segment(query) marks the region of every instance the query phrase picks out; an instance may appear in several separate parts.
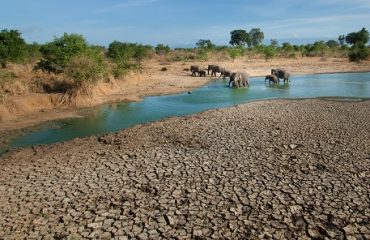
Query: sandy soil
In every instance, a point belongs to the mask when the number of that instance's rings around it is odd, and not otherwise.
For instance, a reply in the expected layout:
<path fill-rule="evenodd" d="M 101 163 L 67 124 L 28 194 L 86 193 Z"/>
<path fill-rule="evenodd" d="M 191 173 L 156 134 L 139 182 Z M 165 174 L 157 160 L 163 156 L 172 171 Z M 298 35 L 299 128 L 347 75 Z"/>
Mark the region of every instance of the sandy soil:
<path fill-rule="evenodd" d="M 0 131 L 16 129 L 33 125 L 44 121 L 67 117 L 76 116 L 76 109 L 83 107 L 88 107 L 110 102 L 133 101 L 139 101 L 144 96 L 168 94 L 189 91 L 194 88 L 207 84 L 213 78 L 207 77 L 191 77 L 189 72 L 184 70 L 194 64 L 200 65 L 206 68 L 208 64 L 217 64 L 232 70 L 242 70 L 247 72 L 252 76 L 263 76 L 269 73 L 271 68 L 281 67 L 288 70 L 293 74 L 293 80 L 295 74 L 325 73 L 344 72 L 353 72 L 370 71 L 370 62 L 368 61 L 357 63 L 350 62 L 346 59 L 336 58 L 302 58 L 300 59 L 275 59 L 267 61 L 260 59 L 238 59 L 234 62 L 230 61 L 226 62 L 175 62 L 171 63 L 152 60 L 144 63 L 143 71 L 137 73 L 133 73 L 121 80 L 111 80 L 100 84 L 93 89 L 91 96 L 81 96 L 66 102 L 63 95 L 57 94 L 44 94 L 36 93 L 18 96 L 10 98 L 6 104 L 0 104 Z M 161 71 L 162 67 L 166 67 L 168 71 Z"/>

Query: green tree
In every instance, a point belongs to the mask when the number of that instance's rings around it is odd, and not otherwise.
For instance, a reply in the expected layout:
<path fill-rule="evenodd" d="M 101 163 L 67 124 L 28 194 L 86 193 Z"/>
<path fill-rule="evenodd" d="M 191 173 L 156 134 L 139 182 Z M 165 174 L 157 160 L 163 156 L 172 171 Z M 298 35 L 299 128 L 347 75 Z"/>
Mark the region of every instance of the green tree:
<path fill-rule="evenodd" d="M 167 45 L 161 44 L 157 44 L 157 46 L 155 48 L 156 53 L 161 55 L 166 54 L 170 52 L 170 47 Z"/>
<path fill-rule="evenodd" d="M 347 43 L 352 45 L 348 54 L 350 61 L 358 61 L 367 59 L 369 56 L 369 50 L 366 46 L 369 40 L 369 32 L 364 28 L 361 29 L 361 30 L 357 32 L 353 32 L 346 35 L 345 39 Z"/>
<path fill-rule="evenodd" d="M 251 46 L 251 38 L 249 34 L 249 33 L 244 30 L 240 29 L 236 30 L 234 30 L 230 32 L 231 36 L 231 39 L 229 43 L 234 46 L 243 46 L 246 44 L 249 46 Z"/>
<path fill-rule="evenodd" d="M 339 44 L 342 46 L 344 46 L 345 42 L 345 35 L 340 35 L 338 38 Z"/>
<path fill-rule="evenodd" d="M 348 54 L 350 62 L 351 61 L 357 61 L 364 60 L 368 58 L 370 54 L 369 48 L 367 47 L 363 44 L 355 43 L 351 48 Z"/>
<path fill-rule="evenodd" d="M 140 44 L 135 47 L 135 51 L 134 56 L 133 56 L 136 61 L 140 63 L 141 62 L 146 59 L 150 58 L 152 51 L 152 49 L 153 47 L 149 45 L 142 45 Z"/>
<path fill-rule="evenodd" d="M 197 47 L 200 48 L 207 50 L 210 50 L 215 48 L 216 47 L 215 44 L 212 43 L 211 40 L 200 39 L 196 44 Z"/>
<path fill-rule="evenodd" d="M 326 43 L 326 45 L 330 48 L 335 48 L 339 47 L 339 43 L 337 41 L 333 40 L 328 40 Z"/>
<path fill-rule="evenodd" d="M 275 48 L 277 48 L 279 45 L 278 41 L 276 40 L 278 39 L 271 39 L 270 41 L 270 45 Z"/>
<path fill-rule="evenodd" d="M 133 58 L 134 54 L 135 54 L 135 50 L 132 44 L 128 43 L 124 43 L 119 41 L 115 41 L 111 43 L 110 43 L 108 47 L 108 51 L 107 55 L 116 62 L 124 62 L 128 63 L 131 58 Z"/>
<path fill-rule="evenodd" d="M 51 42 L 44 44 L 40 49 L 43 59 L 36 65 L 35 69 L 40 69 L 44 71 L 52 72 L 57 73 L 63 72 L 65 68 L 70 62 L 73 57 L 80 55 L 86 52 L 89 47 L 86 41 L 82 35 L 74 34 L 70 34 L 64 33 L 63 37 L 56 38 Z"/>
<path fill-rule="evenodd" d="M 7 63 L 10 62 L 19 62 L 23 60 L 27 53 L 26 48 L 26 44 L 20 33 L 16 30 L 11 30 L 5 29 L 0 32 L 0 63 L 2 68 L 5 68 Z"/>
<path fill-rule="evenodd" d="M 259 29 L 261 28 L 254 28 L 250 30 L 249 34 L 250 38 L 250 42 L 253 47 L 260 45 L 264 39 L 264 33 Z"/>
<path fill-rule="evenodd" d="M 346 35 L 345 40 L 347 43 L 352 45 L 356 43 L 366 45 L 369 40 L 369 32 L 364 28 L 363 28 L 358 32 L 353 32 Z"/>

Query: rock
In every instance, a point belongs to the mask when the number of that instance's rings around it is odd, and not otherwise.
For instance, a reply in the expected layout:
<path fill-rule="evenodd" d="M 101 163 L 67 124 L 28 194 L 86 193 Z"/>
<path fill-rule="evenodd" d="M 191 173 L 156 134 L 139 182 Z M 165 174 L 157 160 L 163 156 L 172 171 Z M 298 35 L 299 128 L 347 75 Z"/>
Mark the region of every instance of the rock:
<path fill-rule="evenodd" d="M 88 227 L 94 229 L 98 229 L 102 228 L 102 222 L 96 222 L 88 224 Z"/>

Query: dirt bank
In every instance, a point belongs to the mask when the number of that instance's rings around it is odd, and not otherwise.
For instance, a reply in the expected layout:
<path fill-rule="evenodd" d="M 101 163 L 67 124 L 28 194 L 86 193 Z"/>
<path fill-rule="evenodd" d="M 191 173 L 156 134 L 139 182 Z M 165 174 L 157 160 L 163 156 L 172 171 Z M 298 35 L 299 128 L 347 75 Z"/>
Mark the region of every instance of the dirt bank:
<path fill-rule="evenodd" d="M 281 67 L 289 70 L 293 74 L 327 73 L 338 72 L 353 72 L 370 71 L 370 62 L 352 63 L 346 59 L 334 58 L 301 58 L 299 59 L 275 59 L 268 61 L 261 59 L 238 59 L 234 62 L 219 62 L 215 61 L 209 62 L 190 62 L 186 63 L 178 62 L 166 62 L 155 60 L 148 61 L 144 63 L 143 70 L 139 73 L 133 73 L 121 80 L 112 80 L 98 84 L 94 89 L 90 96 L 80 96 L 68 102 L 62 94 L 47 94 L 35 93 L 16 96 L 8 99 L 6 104 L 0 104 L 0 131 L 20 128 L 32 125 L 41 122 L 54 119 L 74 116 L 77 109 L 83 107 L 89 107 L 109 102 L 130 101 L 139 101 L 143 96 L 169 94 L 187 91 L 205 84 L 212 80 L 210 77 L 203 78 L 197 77 L 191 77 L 189 72 L 183 70 L 193 64 L 197 64 L 205 68 L 209 64 L 218 64 L 233 70 L 242 70 L 247 72 L 252 76 L 262 76 L 268 74 L 271 68 Z M 160 71 L 163 67 L 167 67 L 167 71 Z M 27 73 L 22 73 L 23 77 L 27 77 Z"/>
<path fill-rule="evenodd" d="M 131 238 L 146 239 L 320 239 L 370 239 L 369 217 L 370 137 L 370 102 L 339 102 L 316 100 L 277 100 L 250 103 L 185 117 L 177 117 L 131 128 L 98 138 L 92 137 L 51 145 L 19 150 L 0 158 L 0 239 L 51 239 L 60 238 L 127 239 Z"/>

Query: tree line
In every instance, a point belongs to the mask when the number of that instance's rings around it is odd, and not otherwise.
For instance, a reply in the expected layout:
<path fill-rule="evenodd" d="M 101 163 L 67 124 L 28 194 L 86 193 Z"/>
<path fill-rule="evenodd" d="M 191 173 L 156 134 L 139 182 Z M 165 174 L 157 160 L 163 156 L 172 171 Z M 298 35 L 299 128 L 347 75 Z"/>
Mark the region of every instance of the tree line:
<path fill-rule="evenodd" d="M 317 41 L 312 44 L 300 45 L 293 45 L 287 42 L 280 44 L 275 38 L 267 45 L 262 43 L 264 39 L 264 33 L 258 28 L 254 28 L 249 31 L 238 29 L 230 32 L 230 46 L 218 46 L 207 39 L 197 40 L 195 48 L 181 49 L 182 48 L 172 49 L 167 45 L 161 43 L 156 46 L 114 41 L 106 47 L 89 44 L 83 36 L 78 34 L 65 34 L 59 37 L 55 37 L 52 41 L 42 44 L 35 43 L 27 44 L 18 30 L 3 29 L 0 33 L 0 64 L 3 69 L 9 63 L 19 63 L 26 62 L 35 63 L 34 70 L 57 74 L 63 73 L 72 82 L 71 86 L 76 89 L 89 85 L 110 74 L 118 78 L 133 69 L 140 69 L 142 61 L 156 55 L 163 56 L 169 61 L 204 60 L 208 60 L 210 53 L 215 52 L 227 53 L 230 58 L 235 59 L 246 54 L 261 54 L 267 59 L 276 57 L 316 56 L 321 56 L 331 52 L 337 52 L 347 55 L 352 62 L 369 58 L 369 48 L 367 44 L 369 40 L 369 33 L 364 27 L 359 31 L 339 36 L 337 40 Z"/>

